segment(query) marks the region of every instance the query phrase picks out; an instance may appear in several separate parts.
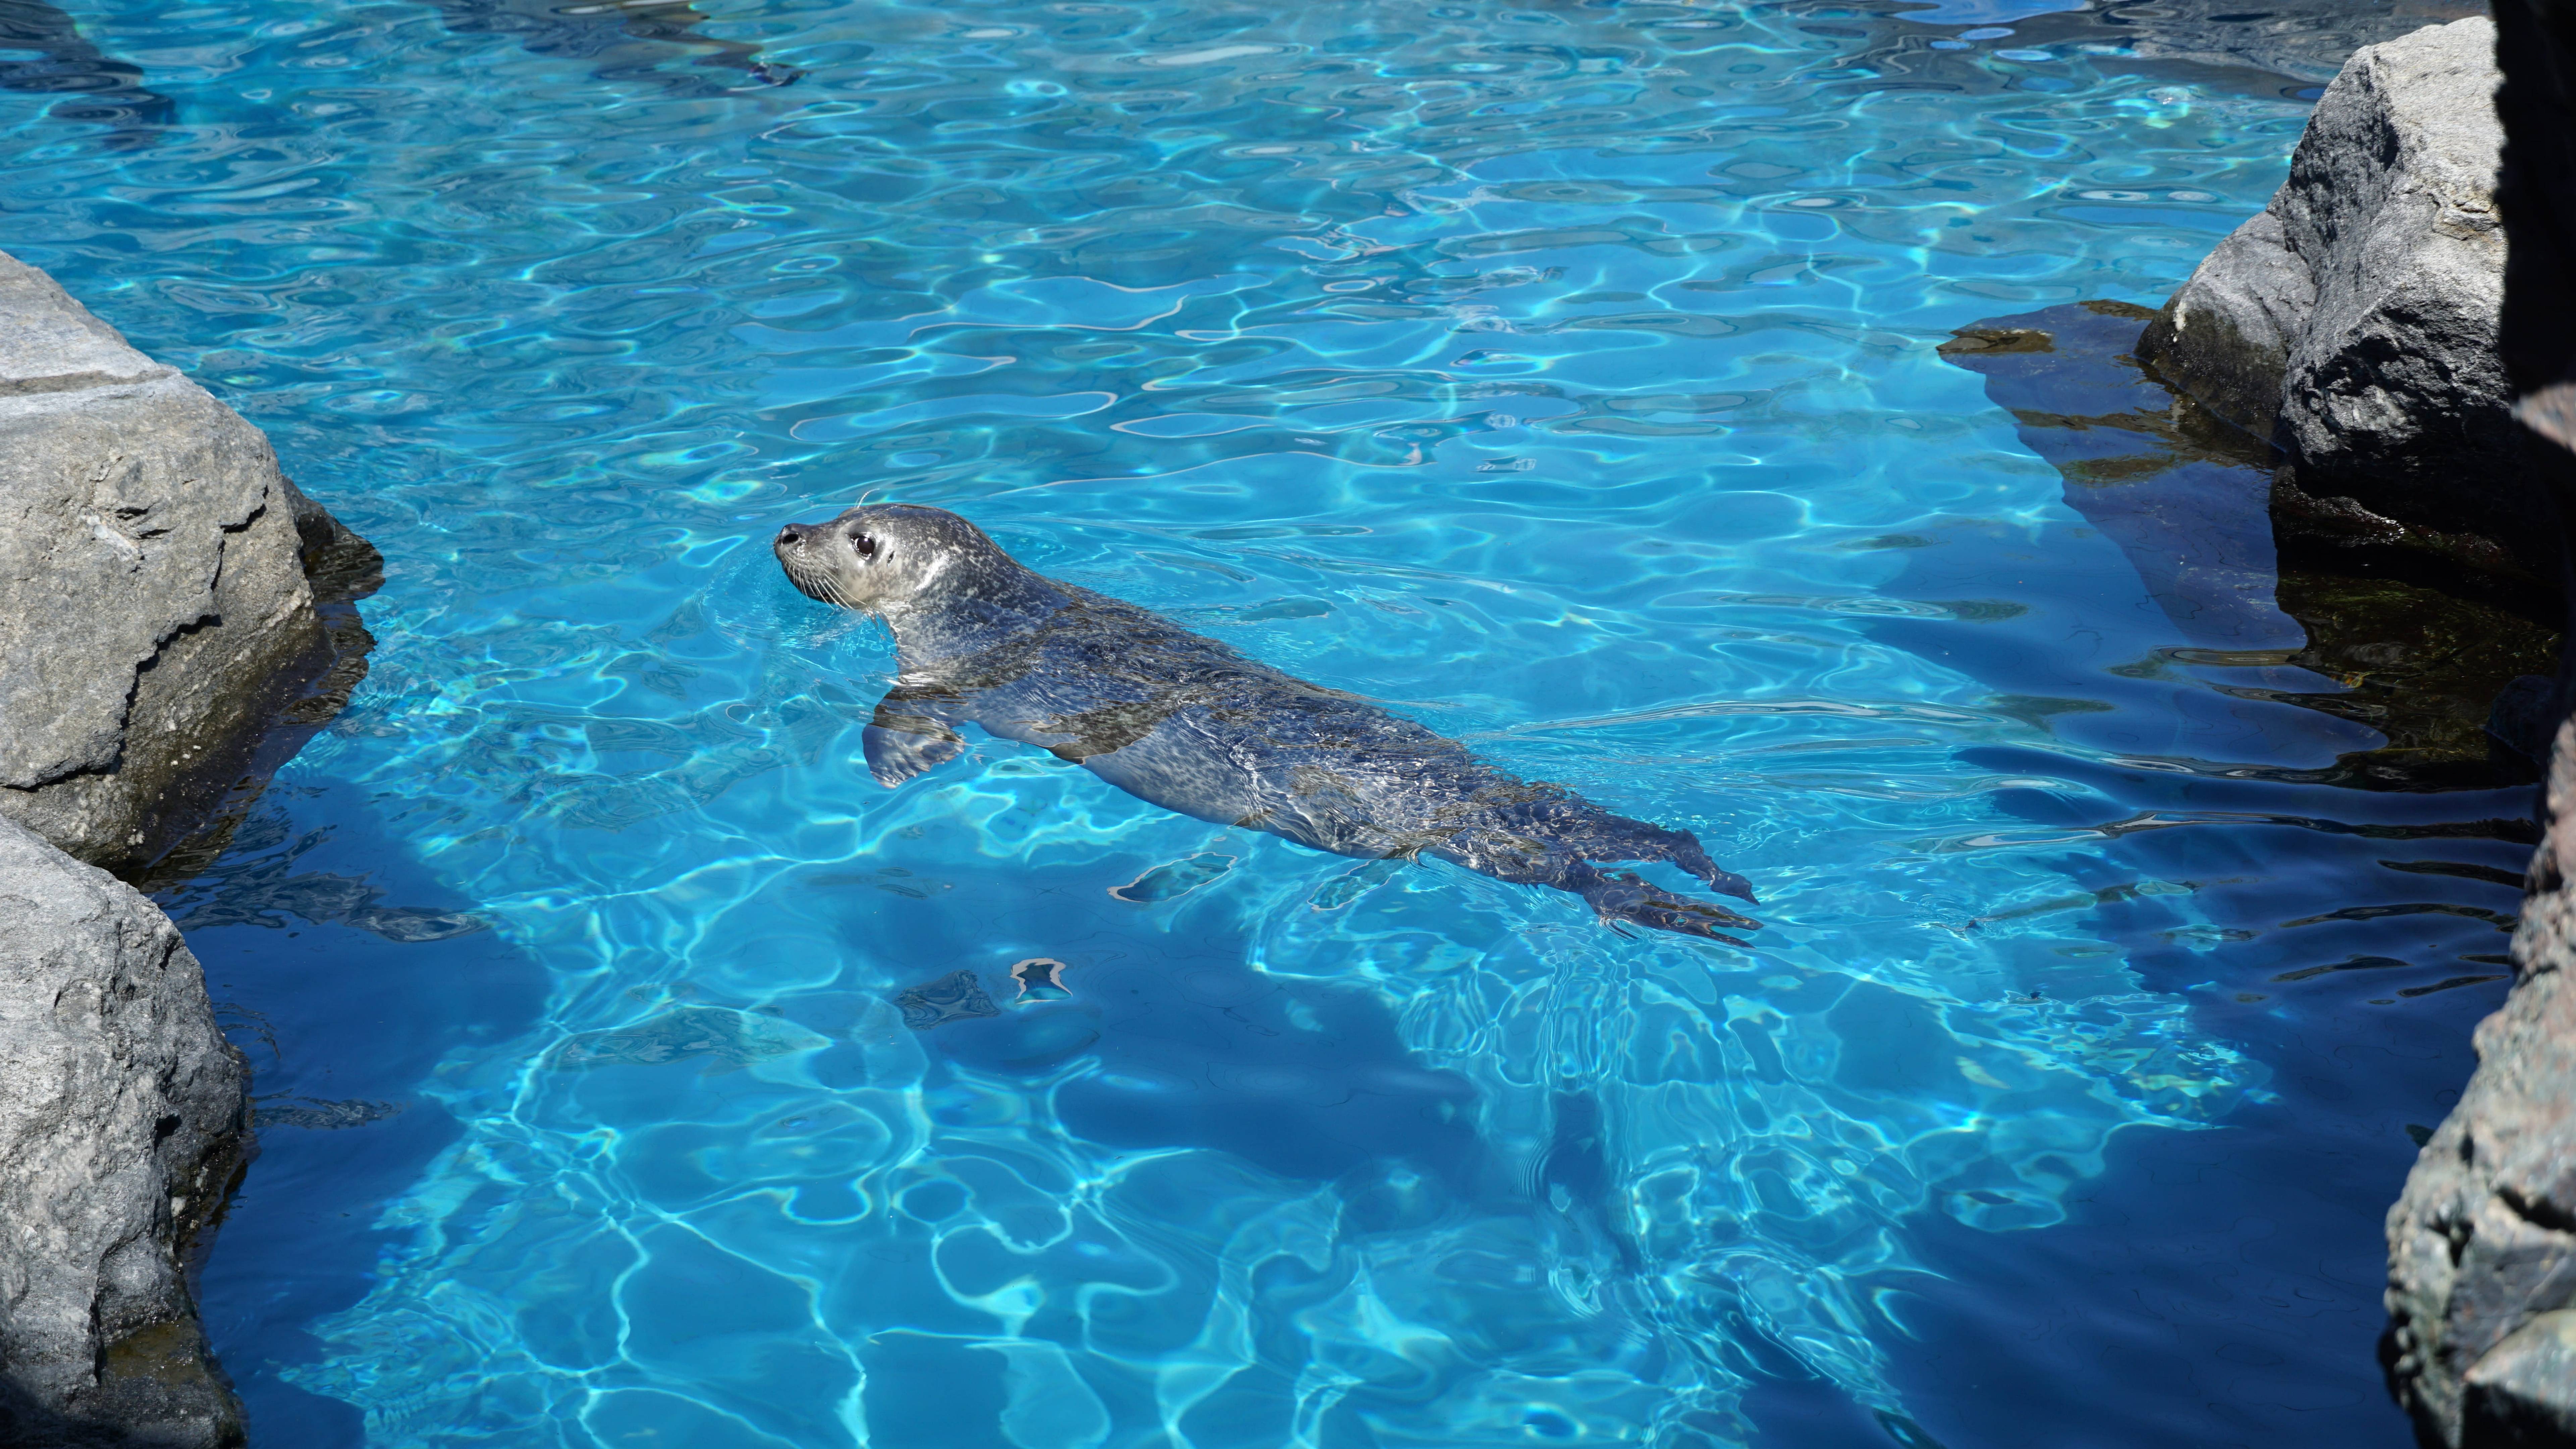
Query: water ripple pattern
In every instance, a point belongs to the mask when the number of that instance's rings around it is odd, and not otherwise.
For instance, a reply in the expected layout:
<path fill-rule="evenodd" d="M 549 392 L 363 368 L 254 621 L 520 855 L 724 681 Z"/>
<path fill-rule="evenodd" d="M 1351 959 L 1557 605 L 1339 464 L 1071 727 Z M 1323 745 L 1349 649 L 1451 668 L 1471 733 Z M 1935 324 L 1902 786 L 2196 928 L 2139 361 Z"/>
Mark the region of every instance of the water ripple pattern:
<path fill-rule="evenodd" d="M 977 2 L 112 1 L 76 11 L 87 44 L 142 68 L 165 124 L 6 110 L 5 243 L 267 428 L 292 474 L 386 551 L 373 671 L 348 713 L 285 772 L 191 927 L 273 1093 L 367 1108 L 277 1128 L 208 1273 L 209 1317 L 269 1443 L 399 1446 L 1307 1446 L 1936 1442 L 2018 1368 L 1937 1360 L 1936 1317 L 2081 1302 L 2124 1249 L 2059 1249 L 2170 1144 L 2319 1135 L 2393 1187 L 2408 1148 L 2387 1106 L 2304 1093 L 2335 1053 L 2458 1034 L 2498 987 L 2394 997 L 2500 945 L 2493 921 L 2430 906 L 2373 935 L 2334 911 L 2381 900 L 2493 905 L 2521 847 L 2472 822 L 2520 814 L 2520 796 L 2370 796 L 2292 779 L 2376 738 L 2173 651 L 2295 648 L 2297 626 L 2262 608 L 2216 644 L 2180 625 L 1938 342 L 1975 319 L 2094 298 L 2153 304 L 2278 183 L 2305 109 L 2288 82 L 2013 42 L 1876 4 Z M 868 491 L 966 510 L 1033 567 L 1152 607 L 1313 680 L 1376 697 L 1518 770 L 1701 837 L 1764 895 L 1759 951 L 1601 930 L 1571 900 L 1441 868 L 1366 867 L 1153 810 L 1052 759 L 994 743 L 893 793 L 869 781 L 857 737 L 890 670 L 882 634 L 795 596 L 762 545 Z M 2240 1353 L 2164 1399 L 2086 1357 L 2141 1443 L 2279 1441 L 2284 1421 L 2396 1445 L 2365 1361 L 2376 1296 L 2349 1231 L 2288 1279 L 2156 1309 Z M 396 893 L 429 933 L 294 906 L 298 862 Z M 2466 1072 L 2461 1048 L 2395 1049 L 2399 1084 Z M 2368 950 L 2398 969 L 2236 985 Z M 2197 1262 L 2183 1229 L 2136 1224 L 2137 1252 Z"/>

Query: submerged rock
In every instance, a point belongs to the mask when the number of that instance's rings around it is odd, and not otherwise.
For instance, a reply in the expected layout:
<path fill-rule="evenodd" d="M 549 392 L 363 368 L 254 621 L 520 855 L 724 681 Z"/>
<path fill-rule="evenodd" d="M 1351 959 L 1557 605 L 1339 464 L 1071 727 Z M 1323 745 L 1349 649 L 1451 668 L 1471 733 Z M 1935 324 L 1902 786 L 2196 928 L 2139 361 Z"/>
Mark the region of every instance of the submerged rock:
<path fill-rule="evenodd" d="M 2341 753 L 2330 770 L 2267 771 L 2267 775 L 2384 791 L 2489 788 L 2538 780 L 2557 721 L 2555 682 L 2534 673 L 2555 667 L 2559 633 L 2506 610 L 2390 577 L 2305 567 L 2314 559 L 2275 555 L 2267 451 L 2145 371 L 2130 352 L 2144 309 L 2099 300 L 1995 318 L 1961 329 L 1939 355 L 1985 377 L 1988 399 L 2013 414 L 2023 444 L 2061 471 L 2065 502 L 2122 549 L 2200 668 L 2224 670 L 2231 695 L 2291 704 L 2355 721 L 2385 736 L 2380 747 Z"/>
<path fill-rule="evenodd" d="M 261 776 L 335 710 L 356 682 L 367 640 L 346 603 L 374 587 L 380 566 L 373 551 L 282 477 L 264 435 L 185 377 L 139 353 L 41 273 L 0 254 L 0 812 L 79 858 L 131 876 L 184 840 L 243 780 Z"/>
<path fill-rule="evenodd" d="M 2140 338 L 2139 356 L 2215 413 L 2282 450 L 2283 468 L 2275 512 L 2287 545 L 2297 534 L 2345 546 L 2406 550 L 2466 575 L 2514 576 L 2534 589 L 2554 588 L 2556 544 L 2541 498 L 2523 480 L 2524 457 L 2498 346 L 2507 252 L 2496 197 L 2502 135 L 2493 100 L 2498 83 L 2493 22 L 2482 16 L 2428 28 L 2354 53 L 2320 101 L 2293 156 L 2291 174 L 2269 206 L 2215 248 Z"/>
<path fill-rule="evenodd" d="M 145 1444 L 187 1449 L 243 1443 L 240 1408 L 205 1347 L 188 1279 L 191 1251 L 218 1213 L 248 1154 L 246 1065 L 217 1028 L 198 964 L 164 916 L 131 887 L 0 819 L 0 1063 L 0 1276 L 0 1442 L 21 1446 Z"/>

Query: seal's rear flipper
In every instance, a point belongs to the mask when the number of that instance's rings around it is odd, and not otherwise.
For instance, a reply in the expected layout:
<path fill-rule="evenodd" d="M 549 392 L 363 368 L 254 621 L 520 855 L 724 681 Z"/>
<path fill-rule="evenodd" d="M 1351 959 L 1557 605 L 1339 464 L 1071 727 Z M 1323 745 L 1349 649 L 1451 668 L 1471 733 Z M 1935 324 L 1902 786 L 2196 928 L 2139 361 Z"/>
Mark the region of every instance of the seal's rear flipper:
<path fill-rule="evenodd" d="M 963 739 L 950 731 L 920 732 L 871 724 L 863 730 L 862 745 L 871 776 L 888 789 L 958 756 L 966 748 Z"/>
<path fill-rule="evenodd" d="M 1750 949 L 1749 943 L 1719 930 L 1718 926 L 1748 930 L 1761 930 L 1761 923 L 1721 907 L 1665 893 L 1629 872 L 1602 872 L 1573 889 L 1595 908 L 1606 925 L 1624 921 L 1659 930 L 1704 938 Z"/>
<path fill-rule="evenodd" d="M 1756 899 L 1750 884 L 1743 876 L 1717 867 L 1694 835 L 1687 831 L 1658 832 L 1669 837 L 1667 850 L 1659 856 L 1639 856 L 1644 859 L 1664 859 L 1697 877 L 1714 890 L 1753 903 Z"/>
<path fill-rule="evenodd" d="M 1696 877 L 1713 890 L 1753 903 L 1757 901 L 1750 883 L 1740 875 L 1717 866 L 1694 834 L 1599 811 L 1577 800 L 1589 819 L 1579 818 L 1576 830 L 1556 837 L 1588 861 L 1602 863 L 1628 861 L 1668 863 Z"/>

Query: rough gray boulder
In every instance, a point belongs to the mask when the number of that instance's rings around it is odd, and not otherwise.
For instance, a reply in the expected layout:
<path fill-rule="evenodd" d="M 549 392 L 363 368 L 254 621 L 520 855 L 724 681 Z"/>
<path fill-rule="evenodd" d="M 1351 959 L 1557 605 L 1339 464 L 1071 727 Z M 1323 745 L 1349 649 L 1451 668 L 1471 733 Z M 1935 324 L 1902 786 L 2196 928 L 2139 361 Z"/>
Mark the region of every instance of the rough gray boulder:
<path fill-rule="evenodd" d="M 279 717 L 328 677 L 347 652 L 323 619 L 307 572 L 330 561 L 345 576 L 351 550 L 368 551 L 282 476 L 264 435 L 187 379 L 139 353 L 40 272 L 0 254 L 0 817 L 12 818 L 82 859 L 132 875 L 182 840 L 247 773 Z M 340 595 L 352 598 L 372 580 L 340 578 Z"/>
<path fill-rule="evenodd" d="M 2455 1109 L 2427 1142 L 2389 1219 L 2391 1326 L 2383 1347 L 2392 1386 L 2431 1443 L 2449 1446 L 2576 1444 L 2576 721 L 2559 730 L 2546 801 L 2546 835 L 2532 865 L 2531 889 L 2513 948 L 2518 980 L 2504 1007 L 2480 1026 L 2475 1039 L 2481 1064 Z"/>
<path fill-rule="evenodd" d="M 239 1406 L 206 1350 L 188 1283 L 188 1255 L 237 1180 L 247 1149 L 246 1065 L 218 1030 L 197 963 L 165 916 L 131 887 L 0 819 L 0 1441 L 16 1446 L 125 1445 L 202 1449 L 244 1442 Z"/>
<path fill-rule="evenodd" d="M 2502 131 L 2493 105 L 2498 79 L 2493 21 L 2479 15 L 2355 51 L 2320 101 L 2293 155 L 2291 174 L 2264 211 L 2227 238 L 2177 292 L 2140 340 L 2140 358 L 2223 417 L 2280 447 L 2295 518 L 2354 543 L 2397 544 L 2410 535 L 2473 568 L 2518 568 L 2535 578 L 2555 575 L 2554 540 L 2532 492 L 2517 484 L 2524 462 L 2498 346 L 2506 254 L 2496 198 Z"/>
<path fill-rule="evenodd" d="M 2428 1445 L 2457 1449 L 2576 1447 L 2576 721 L 2558 726 L 2542 817 L 2545 828 L 2513 948 L 2518 979 L 2503 1008 L 2477 1030 L 2480 1065 L 2459 1103 L 2425 1146 L 2388 1221 L 2390 1329 L 2382 1345 L 2391 1387 Z M 2500 348 L 2526 426 L 2529 471 L 2549 494 L 2576 500 L 2576 369 L 2576 0 L 2495 0 L 2505 151 L 2498 203 L 2510 236 Z M 2528 712 L 2566 713 L 2571 672 L 2563 661 L 2558 681 L 2528 681 Z"/>

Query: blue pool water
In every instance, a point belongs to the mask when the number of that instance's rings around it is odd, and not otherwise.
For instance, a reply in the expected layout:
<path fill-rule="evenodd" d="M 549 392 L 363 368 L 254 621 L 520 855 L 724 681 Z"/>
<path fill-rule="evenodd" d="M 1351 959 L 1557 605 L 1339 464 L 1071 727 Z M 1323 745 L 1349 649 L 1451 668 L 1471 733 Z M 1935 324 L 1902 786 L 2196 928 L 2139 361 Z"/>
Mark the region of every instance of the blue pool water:
<path fill-rule="evenodd" d="M 76 11 L 86 42 L 137 67 L 154 105 L 99 120 L 1 91 L 0 241 L 266 428 L 291 475 L 386 552 L 372 671 L 347 713 L 282 773 L 214 870 L 167 893 L 255 1067 L 269 1129 L 203 1280 L 209 1327 L 267 1445 L 1304 1447 L 2405 1444 L 2377 1381 L 2381 1211 L 2470 1065 L 2466 1029 L 2496 1004 L 2527 791 L 2359 791 L 2331 768 L 2379 734 L 2277 695 L 2342 687 L 2283 663 L 2303 633 L 2271 604 L 2254 474 L 2195 474 L 2238 575 L 2226 606 L 2038 454 L 1980 377 L 1933 350 L 1961 325 L 2091 299 L 2153 304 L 2278 183 L 2312 86 L 2010 34 L 2040 4 L 1812 5 L 711 0 L 702 8 L 498 0 L 109 0 Z M 963 509 L 1036 568 L 1147 605 L 1322 684 L 1369 694 L 1516 769 L 1700 837 L 1763 894 L 1758 951 L 1600 930 L 1573 900 L 1431 866 L 1383 872 L 1157 811 L 1043 755 L 997 744 L 891 793 L 869 781 L 856 739 L 890 664 L 881 634 L 792 593 L 762 545 L 867 491 Z M 964 970 L 996 1009 L 917 1031 L 895 998 Z M 1012 965 L 1055 959 L 1068 995 L 1015 1000 Z"/>

